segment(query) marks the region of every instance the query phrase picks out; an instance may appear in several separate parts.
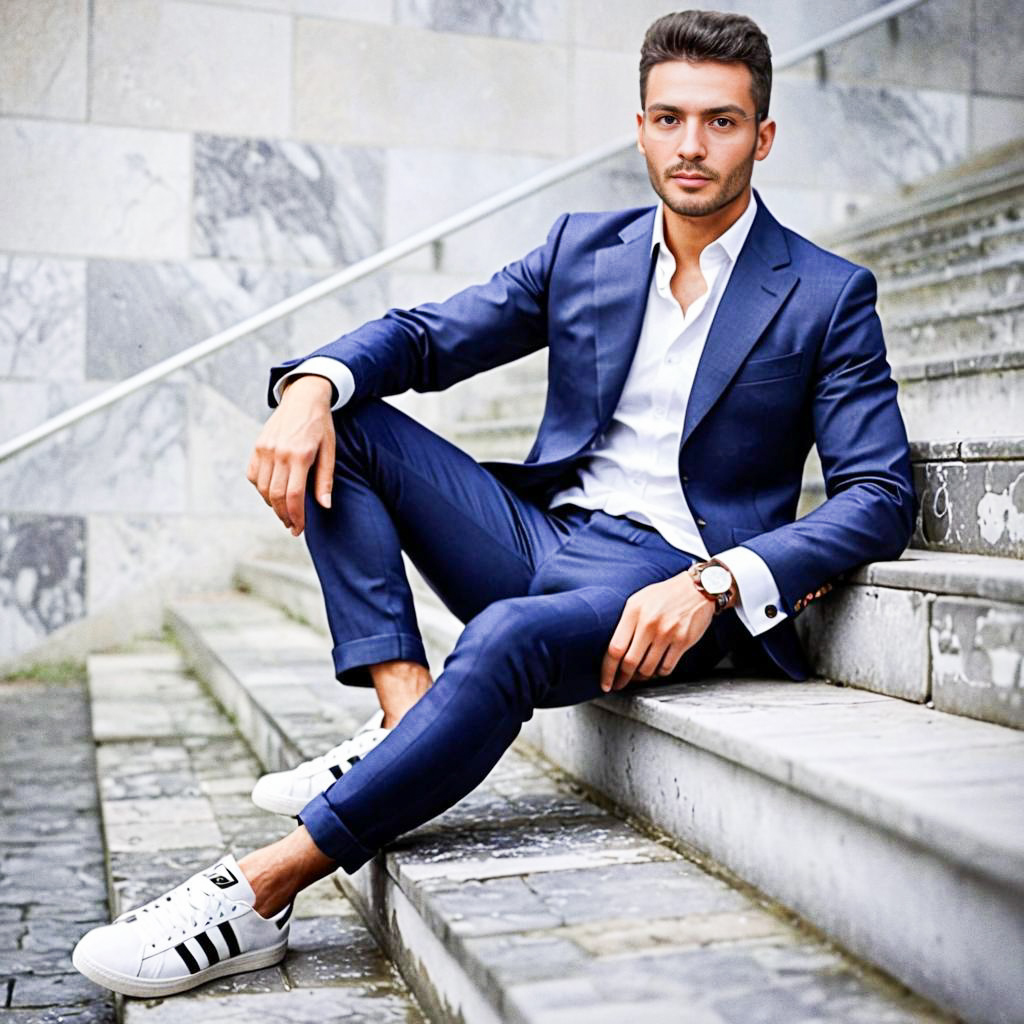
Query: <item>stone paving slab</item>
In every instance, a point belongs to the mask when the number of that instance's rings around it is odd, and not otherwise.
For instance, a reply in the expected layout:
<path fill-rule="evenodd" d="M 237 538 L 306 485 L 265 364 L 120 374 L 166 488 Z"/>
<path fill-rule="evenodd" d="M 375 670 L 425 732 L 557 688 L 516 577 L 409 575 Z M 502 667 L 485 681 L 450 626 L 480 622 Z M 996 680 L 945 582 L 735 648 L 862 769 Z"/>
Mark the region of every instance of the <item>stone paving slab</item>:
<path fill-rule="evenodd" d="M 98 761 L 115 914 L 154 897 L 231 850 L 239 856 L 288 832 L 288 821 L 256 809 L 248 797 L 260 769 L 248 748 L 200 685 L 187 675 L 179 654 L 169 647 L 141 654 L 95 656 L 89 660 L 90 684 L 100 697 L 92 706 L 97 734 L 111 738 L 99 746 Z M 215 980 L 183 995 L 161 1000 L 122 999 L 124 1022 L 175 1021 L 321 1021 L 336 1020 L 420 1024 L 424 1017 L 385 956 L 333 879 L 326 879 L 305 891 L 295 905 L 288 956 L 280 966 Z"/>
<path fill-rule="evenodd" d="M 70 953 L 78 937 L 89 928 L 108 920 L 107 891 L 87 698 L 82 683 L 0 682 L 0 803 L 4 809 L 0 824 L 0 1008 L 0 1019 L 11 1024 L 57 1024 L 112 1024 L 116 1020 L 114 1002 L 110 994 L 81 976 L 71 965 Z"/>
<path fill-rule="evenodd" d="M 743 1022 L 791 1019 L 750 1015 L 761 999 L 767 1005 L 802 1004 L 797 1021 L 917 1021 L 945 1019 L 921 1003 L 867 974 L 796 928 L 782 915 L 708 873 L 673 849 L 592 803 L 571 780 L 513 746 L 476 790 L 445 813 L 398 838 L 353 876 L 337 875 L 401 967 L 429 1014 L 439 1020 L 542 1022 L 596 1020 L 676 1020 L 683 1005 L 687 1021 Z M 303 712 L 290 714 L 288 700 L 267 701 L 268 675 L 254 666 L 262 648 L 274 645 L 273 626 L 243 657 L 226 632 L 224 615 L 208 630 L 203 599 L 176 603 L 173 620 L 195 662 L 215 674 L 220 688 L 233 687 L 232 703 L 249 706 L 239 720 L 263 720 L 256 736 L 278 735 L 293 761 L 321 752 L 322 739 Z M 697 994 L 700 958 L 709 955 L 709 976 L 733 964 L 731 988 L 717 992 L 710 982 Z M 284 693 L 302 685 L 283 669 L 277 685 Z M 669 954 L 695 966 L 683 982 L 674 978 L 678 966 Z M 362 695 L 338 686 L 333 692 L 338 706 Z M 609 974 L 617 979 L 613 987 L 601 982 Z"/>

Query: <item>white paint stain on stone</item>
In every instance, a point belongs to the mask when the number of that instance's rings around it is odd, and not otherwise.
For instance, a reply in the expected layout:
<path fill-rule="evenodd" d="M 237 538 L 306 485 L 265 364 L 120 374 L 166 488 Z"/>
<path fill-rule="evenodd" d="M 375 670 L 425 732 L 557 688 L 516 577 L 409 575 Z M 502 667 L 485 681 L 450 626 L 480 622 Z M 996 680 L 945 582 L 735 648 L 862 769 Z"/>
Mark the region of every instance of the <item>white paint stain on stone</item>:
<path fill-rule="evenodd" d="M 978 531 L 987 543 L 994 544 L 998 543 L 1006 531 L 1010 541 L 1024 541 L 1024 473 L 1020 473 L 1003 491 L 988 490 L 978 503 L 977 510 Z"/>

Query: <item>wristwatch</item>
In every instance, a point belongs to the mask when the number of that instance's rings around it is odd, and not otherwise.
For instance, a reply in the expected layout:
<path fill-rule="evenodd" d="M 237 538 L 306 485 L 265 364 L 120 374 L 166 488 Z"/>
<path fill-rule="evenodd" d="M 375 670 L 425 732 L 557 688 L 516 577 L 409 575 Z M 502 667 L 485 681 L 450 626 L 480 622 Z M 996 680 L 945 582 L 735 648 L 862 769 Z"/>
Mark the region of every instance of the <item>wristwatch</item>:
<path fill-rule="evenodd" d="M 727 609 L 733 596 L 735 583 L 731 572 L 723 563 L 713 560 L 697 562 L 690 566 L 688 571 L 699 592 L 715 603 L 715 616 Z"/>

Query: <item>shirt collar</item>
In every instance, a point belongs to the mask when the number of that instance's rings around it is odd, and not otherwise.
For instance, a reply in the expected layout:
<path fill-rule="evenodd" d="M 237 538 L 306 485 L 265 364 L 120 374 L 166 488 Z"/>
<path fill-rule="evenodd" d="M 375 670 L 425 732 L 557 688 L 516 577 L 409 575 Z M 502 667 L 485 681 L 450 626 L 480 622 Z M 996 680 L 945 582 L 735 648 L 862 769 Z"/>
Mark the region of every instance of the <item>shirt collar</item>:
<path fill-rule="evenodd" d="M 720 246 L 731 262 L 735 262 L 745 242 L 757 213 L 757 201 L 752 191 L 750 200 L 745 210 L 729 228 L 702 250 L 701 257 L 714 246 Z M 674 259 L 665 242 L 664 233 L 664 204 L 659 202 L 656 209 L 651 242 L 651 252 L 658 248 L 659 258 L 668 257 L 674 263 Z"/>

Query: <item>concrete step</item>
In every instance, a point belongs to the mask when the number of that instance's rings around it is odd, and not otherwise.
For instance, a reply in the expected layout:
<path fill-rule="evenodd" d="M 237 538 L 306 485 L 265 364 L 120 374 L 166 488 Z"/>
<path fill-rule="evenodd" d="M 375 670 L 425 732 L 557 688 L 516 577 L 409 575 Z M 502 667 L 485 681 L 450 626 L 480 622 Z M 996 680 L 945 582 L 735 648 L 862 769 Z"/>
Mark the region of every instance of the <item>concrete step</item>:
<path fill-rule="evenodd" d="M 810 1020 L 825 1022 L 929 1021 L 947 1018 L 869 969 L 857 966 L 810 934 L 782 909 L 687 856 L 664 838 L 613 815 L 567 778 L 514 744 L 480 787 L 452 808 L 388 846 L 357 873 L 336 876 L 393 957 L 433 1020 L 520 1024 L 679 1020 L 729 1022 Z M 177 602 L 169 616 L 193 667 L 226 703 L 269 768 L 315 755 L 325 747 L 324 723 L 334 722 L 336 739 L 365 715 L 369 691 L 335 685 L 323 637 L 249 596 L 222 595 Z M 310 652 L 320 649 L 317 672 Z"/>
<path fill-rule="evenodd" d="M 996 232 L 1008 223 L 1020 220 L 1024 203 L 1024 153 L 1018 143 L 991 154 L 986 166 L 973 169 L 963 167 L 937 175 L 933 181 L 919 183 L 911 193 L 873 210 L 867 215 L 831 234 L 824 243 L 852 260 L 871 266 L 878 264 L 883 272 L 887 261 L 899 260 L 903 255 L 943 246 L 960 239 Z"/>
<path fill-rule="evenodd" d="M 893 375 L 899 384 L 899 403 L 911 441 L 942 442 L 1020 436 L 1024 431 L 1024 350 L 1018 349 L 987 354 L 893 366 Z"/>
<path fill-rule="evenodd" d="M 179 652 L 166 644 L 150 644 L 141 652 L 91 656 L 88 667 L 113 916 L 154 897 L 231 850 L 239 855 L 283 836 L 288 830 L 288 821 L 255 808 L 248 796 L 261 769 L 231 722 L 188 672 Z M 128 1023 L 282 1020 L 304 1021 L 348 1019 L 423 1022 L 423 1013 L 349 901 L 330 877 L 307 889 L 297 901 L 291 927 L 289 953 L 281 965 L 218 980 L 167 1000 L 122 999 L 122 1020 Z"/>
<path fill-rule="evenodd" d="M 1017 250 L 965 266 L 948 267 L 909 277 L 880 277 L 878 307 L 883 320 L 925 316 L 935 319 L 977 309 L 993 302 L 1003 305 L 1024 303 L 1024 246 Z"/>
<path fill-rule="evenodd" d="M 983 355 L 992 352 L 1009 351 L 1019 345 L 1024 329 L 1024 300 L 1012 297 L 1008 300 L 989 299 L 966 305 L 955 312 L 929 308 L 903 317 L 890 316 L 883 308 L 882 319 L 889 362 L 913 361 Z"/>
<path fill-rule="evenodd" d="M 796 684 L 748 679 L 718 679 L 703 683 L 650 687 L 603 698 L 577 708 L 541 712 L 525 727 L 524 738 L 557 764 L 622 807 L 711 858 L 798 913 L 840 944 L 884 967 L 912 988 L 971 1021 L 1020 1021 L 1024 964 L 1014 952 L 1024 940 L 1024 738 L 1016 731 L 821 682 Z"/>
<path fill-rule="evenodd" d="M 796 623 L 815 674 L 833 681 L 929 705 L 948 712 L 1021 729 L 1024 725 L 1024 562 L 1017 559 L 910 550 L 897 561 L 876 562 L 859 570 L 797 616 Z"/>

